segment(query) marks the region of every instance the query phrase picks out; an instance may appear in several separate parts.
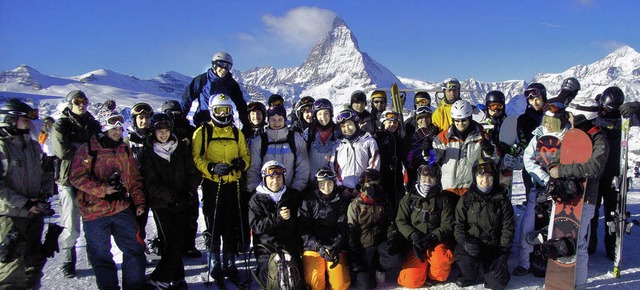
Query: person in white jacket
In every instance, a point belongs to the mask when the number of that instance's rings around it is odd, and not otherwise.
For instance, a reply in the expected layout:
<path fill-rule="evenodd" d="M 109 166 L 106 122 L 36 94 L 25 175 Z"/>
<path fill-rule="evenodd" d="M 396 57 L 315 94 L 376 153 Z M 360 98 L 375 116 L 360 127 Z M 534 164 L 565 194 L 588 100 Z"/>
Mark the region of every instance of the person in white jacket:
<path fill-rule="evenodd" d="M 342 193 L 343 197 L 351 199 L 359 195 L 359 191 L 356 189 L 361 173 L 368 169 L 380 169 L 378 146 L 374 138 L 367 132 L 359 128 L 357 113 L 350 110 L 343 110 L 336 117 L 336 123 L 344 136 L 336 150 L 330 162 L 330 167 L 336 172 L 339 184 L 345 187 Z"/>
<path fill-rule="evenodd" d="M 533 179 L 534 185 L 531 190 L 527 193 L 525 212 L 520 221 L 520 247 L 518 253 L 518 263 L 512 274 L 515 276 L 522 276 L 531 273 L 530 264 L 530 254 L 533 250 L 533 246 L 529 243 L 527 238 L 535 229 L 535 209 L 539 195 L 544 195 L 545 187 L 550 177 L 545 164 L 540 164 L 536 159 L 536 147 L 539 139 L 544 136 L 552 136 L 557 138 L 560 142 L 568 130 L 571 126 L 569 122 L 569 116 L 564 107 L 561 103 L 550 103 L 544 106 L 544 114 L 541 125 L 533 131 L 533 137 L 528 144 L 524 151 L 523 157 L 524 167 Z"/>

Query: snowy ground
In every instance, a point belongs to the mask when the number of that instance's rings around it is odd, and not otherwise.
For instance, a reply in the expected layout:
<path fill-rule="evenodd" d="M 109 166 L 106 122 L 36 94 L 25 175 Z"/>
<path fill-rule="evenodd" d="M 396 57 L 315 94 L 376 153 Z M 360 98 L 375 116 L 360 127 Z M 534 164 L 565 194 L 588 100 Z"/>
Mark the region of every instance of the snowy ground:
<path fill-rule="evenodd" d="M 610 273 L 613 263 L 606 258 L 603 245 L 599 245 L 598 252 L 590 257 L 589 266 L 589 277 L 588 287 L 596 289 L 640 289 L 640 243 L 638 243 L 640 236 L 640 229 L 633 228 L 630 236 L 625 236 L 625 246 L 623 250 L 622 277 L 618 279 L 613 278 Z M 45 274 L 42 280 L 43 289 L 95 289 L 95 279 L 93 275 L 93 271 L 87 261 L 85 240 L 82 236 L 78 242 L 77 254 L 78 252 L 77 278 L 71 279 L 63 278 L 60 271 L 61 264 L 60 257 L 56 256 L 48 261 L 44 269 Z M 204 257 L 197 259 L 184 259 L 186 274 L 190 289 L 207 289 L 203 284 L 202 273 L 206 272 L 206 261 Z M 544 278 L 536 278 L 531 275 L 520 277 L 512 277 L 507 289 L 543 289 Z M 628 209 L 632 214 L 633 218 L 640 219 L 640 177 L 631 189 L 628 200 Z M 519 173 L 517 171 L 513 189 L 514 194 L 512 200 L 514 205 L 522 203 L 524 199 L 524 188 Z M 379 289 L 404 289 L 396 284 L 393 277 L 388 276 L 387 280 Z M 450 277 L 449 282 L 432 288 L 435 289 L 455 289 L 459 288 L 453 283 L 455 277 Z M 123 256 L 114 244 L 112 251 L 119 267 Z M 599 234 L 599 240 L 602 241 L 603 223 L 601 218 Z M 198 237 L 198 249 L 204 249 L 202 237 Z M 467 289 L 484 289 L 481 283 L 479 285 L 467 287 Z M 515 259 L 513 254 L 510 263 L 510 270 L 515 267 Z M 199 226 L 203 230 L 204 224 L 201 214 Z M 515 209 L 516 215 L 520 216 L 523 212 L 516 207 Z M 55 215 L 49 222 L 55 222 L 59 215 Z M 148 266 L 147 274 L 151 273 L 153 268 Z M 258 289 L 254 282 L 251 288 Z M 58 200 L 54 198 L 55 206 Z M 154 220 L 149 218 L 150 224 Z M 236 289 L 230 285 L 229 289 Z M 154 227 L 149 225 L 148 230 Z"/>

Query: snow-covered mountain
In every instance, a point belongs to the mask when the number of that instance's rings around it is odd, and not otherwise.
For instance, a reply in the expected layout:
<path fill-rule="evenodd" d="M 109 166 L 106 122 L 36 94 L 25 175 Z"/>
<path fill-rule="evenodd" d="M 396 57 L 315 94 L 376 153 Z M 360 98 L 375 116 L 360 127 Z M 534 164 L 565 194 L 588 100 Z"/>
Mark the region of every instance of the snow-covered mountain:
<path fill-rule="evenodd" d="M 307 95 L 330 98 L 337 105 L 348 103 L 350 94 L 358 88 L 368 92 L 375 88 L 389 88 L 392 83 L 399 83 L 400 87 L 408 90 L 406 108 L 412 108 L 413 90 L 438 91 L 442 80 L 428 81 L 398 77 L 383 65 L 373 59 L 359 47 L 355 35 L 340 18 L 336 18 L 331 31 L 313 47 L 307 58 L 300 66 L 287 68 L 258 67 L 243 71 L 232 71 L 245 93 L 246 100 L 264 101 L 271 93 L 278 93 L 284 96 L 290 106 L 301 96 Z M 45 75 L 26 65 L 22 65 L 10 71 L 0 72 L 0 102 L 5 98 L 18 97 L 39 105 L 42 114 L 56 113 L 56 106 L 70 90 L 83 89 L 95 105 L 107 99 L 117 99 L 119 107 L 130 106 L 139 101 L 147 101 L 157 108 L 167 99 L 179 99 L 192 77 L 175 72 L 168 72 L 151 79 L 141 79 L 105 69 L 99 69 L 79 76 L 63 77 Z M 593 97 L 611 85 L 620 86 L 625 92 L 629 101 L 640 98 L 640 54 L 631 47 L 625 46 L 613 52 L 602 59 L 591 64 L 574 66 L 561 73 L 541 73 L 528 80 L 513 80 L 485 83 L 472 79 L 462 80 L 462 86 L 466 91 L 461 97 L 475 103 L 483 103 L 485 93 L 491 90 L 502 90 L 507 97 L 507 114 L 516 115 L 522 113 L 527 105 L 521 93 L 530 82 L 540 82 L 547 86 L 550 98 L 558 94 L 562 80 L 568 77 L 575 77 L 581 82 L 582 88 L 578 97 Z"/>

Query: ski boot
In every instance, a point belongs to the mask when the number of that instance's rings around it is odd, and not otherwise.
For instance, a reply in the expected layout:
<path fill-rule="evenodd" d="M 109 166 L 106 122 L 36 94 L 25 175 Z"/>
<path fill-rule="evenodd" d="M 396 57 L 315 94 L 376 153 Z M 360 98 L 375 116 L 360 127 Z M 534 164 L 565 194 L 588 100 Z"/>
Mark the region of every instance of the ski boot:
<path fill-rule="evenodd" d="M 235 254 L 233 253 L 223 253 L 224 268 L 223 271 L 224 276 L 225 276 L 231 279 L 237 279 L 238 275 L 238 271 L 236 266 L 235 263 Z"/>
<path fill-rule="evenodd" d="M 214 280 L 216 283 L 223 282 L 224 278 L 223 272 L 222 270 L 220 258 L 218 253 L 207 252 L 208 267 L 209 273 L 208 273 L 212 280 Z"/>

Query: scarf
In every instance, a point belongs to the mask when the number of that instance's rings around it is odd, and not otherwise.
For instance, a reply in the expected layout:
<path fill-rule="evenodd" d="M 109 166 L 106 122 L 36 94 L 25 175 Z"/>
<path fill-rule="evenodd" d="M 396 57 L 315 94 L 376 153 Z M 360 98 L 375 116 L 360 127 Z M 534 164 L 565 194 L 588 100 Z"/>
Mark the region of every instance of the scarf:
<path fill-rule="evenodd" d="M 260 185 L 256 188 L 256 192 L 270 196 L 272 200 L 276 203 L 278 203 L 286 190 L 286 185 L 283 186 L 278 192 L 274 192 L 269 189 L 264 185 L 264 181 L 260 183 Z"/>
<path fill-rule="evenodd" d="M 426 197 L 432 187 L 436 185 L 434 184 L 432 184 L 417 182 L 415 186 L 417 192 L 422 198 Z"/>
<path fill-rule="evenodd" d="M 170 162 L 170 158 L 172 154 L 175 150 L 177 148 L 178 144 L 179 143 L 174 140 L 170 140 L 164 143 L 156 142 L 154 142 L 153 147 L 155 153 L 162 158 Z"/>

